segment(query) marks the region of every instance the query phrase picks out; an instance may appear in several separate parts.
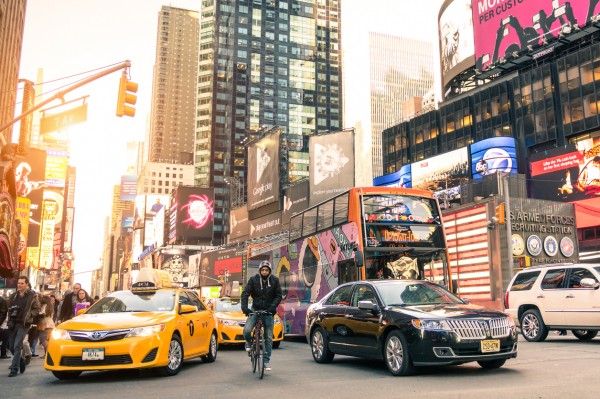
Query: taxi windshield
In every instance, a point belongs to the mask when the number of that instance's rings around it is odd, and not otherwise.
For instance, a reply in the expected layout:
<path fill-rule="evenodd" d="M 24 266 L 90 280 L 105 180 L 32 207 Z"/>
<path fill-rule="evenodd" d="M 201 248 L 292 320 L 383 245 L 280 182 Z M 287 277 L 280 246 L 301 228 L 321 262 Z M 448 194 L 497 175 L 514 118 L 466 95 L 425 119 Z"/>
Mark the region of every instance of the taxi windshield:
<path fill-rule="evenodd" d="M 241 299 L 221 298 L 217 298 L 216 301 L 216 307 L 214 311 L 219 312 L 241 311 Z"/>
<path fill-rule="evenodd" d="M 85 314 L 133 312 L 144 312 L 167 311 L 172 311 L 174 308 L 176 291 L 172 290 L 160 290 L 153 292 L 145 292 L 133 293 L 130 291 L 120 291 L 103 298 L 94 304 Z"/>

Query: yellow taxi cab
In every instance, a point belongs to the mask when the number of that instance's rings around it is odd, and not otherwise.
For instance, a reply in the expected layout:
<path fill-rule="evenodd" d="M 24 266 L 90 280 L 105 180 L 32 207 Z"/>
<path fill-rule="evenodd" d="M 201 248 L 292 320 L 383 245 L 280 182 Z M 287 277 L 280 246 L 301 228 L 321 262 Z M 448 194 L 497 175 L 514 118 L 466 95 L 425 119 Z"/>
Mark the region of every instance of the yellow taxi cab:
<path fill-rule="evenodd" d="M 246 318 L 241 309 L 241 299 L 238 297 L 222 297 L 211 300 L 213 309 L 218 320 L 219 344 L 240 344 L 245 342 L 243 335 L 243 329 L 246 322 Z M 274 318 L 273 339 L 273 348 L 277 349 L 284 338 L 283 325 L 280 317 L 276 314 Z M 249 305 L 251 308 L 251 299 Z"/>
<path fill-rule="evenodd" d="M 99 300 L 83 313 L 59 325 L 52 331 L 48 346 L 44 367 L 60 379 L 70 379 L 78 377 L 83 371 L 148 368 L 155 368 L 165 376 L 172 376 L 179 372 L 184 360 L 200 357 L 206 362 L 215 362 L 218 347 L 217 332 L 217 320 L 213 312 L 207 308 L 193 291 L 180 288 L 173 288 L 170 279 L 155 269 L 141 269 L 131 290 L 115 292 Z"/>

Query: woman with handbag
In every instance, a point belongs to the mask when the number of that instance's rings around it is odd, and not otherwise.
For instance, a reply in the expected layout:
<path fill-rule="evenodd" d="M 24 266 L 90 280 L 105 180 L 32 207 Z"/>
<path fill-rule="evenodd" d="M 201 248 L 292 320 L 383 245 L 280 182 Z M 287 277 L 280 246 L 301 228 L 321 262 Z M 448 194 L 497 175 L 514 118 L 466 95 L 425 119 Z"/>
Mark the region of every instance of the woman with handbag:
<path fill-rule="evenodd" d="M 55 328 L 55 324 L 53 319 L 54 311 L 54 307 L 51 302 L 51 298 L 48 296 L 44 296 L 42 302 L 41 313 L 44 313 L 44 318 L 38 323 L 37 328 L 40 334 L 39 337 L 39 341 L 43 348 L 46 354 L 48 344 L 48 340 L 53 328 Z"/>

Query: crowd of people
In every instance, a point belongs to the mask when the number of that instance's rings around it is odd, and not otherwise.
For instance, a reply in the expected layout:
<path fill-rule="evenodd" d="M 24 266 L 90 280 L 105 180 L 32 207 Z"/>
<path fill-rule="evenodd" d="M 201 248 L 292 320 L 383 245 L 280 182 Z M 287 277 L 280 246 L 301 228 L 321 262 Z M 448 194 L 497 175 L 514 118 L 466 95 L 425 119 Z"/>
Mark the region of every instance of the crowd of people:
<path fill-rule="evenodd" d="M 91 298 L 78 282 L 72 286 L 72 290 L 67 290 L 61 301 L 55 294 L 46 295 L 35 292 L 32 288 L 28 278 L 24 276 L 20 276 L 17 281 L 17 290 L 7 298 L 0 296 L 0 360 L 11 359 L 9 378 L 24 373 L 32 358 L 45 356 L 49 338 L 53 328 L 57 325 L 76 316 L 80 310 L 85 309 L 93 304 L 98 298 Z M 43 354 L 40 353 L 39 347 L 43 348 Z"/>

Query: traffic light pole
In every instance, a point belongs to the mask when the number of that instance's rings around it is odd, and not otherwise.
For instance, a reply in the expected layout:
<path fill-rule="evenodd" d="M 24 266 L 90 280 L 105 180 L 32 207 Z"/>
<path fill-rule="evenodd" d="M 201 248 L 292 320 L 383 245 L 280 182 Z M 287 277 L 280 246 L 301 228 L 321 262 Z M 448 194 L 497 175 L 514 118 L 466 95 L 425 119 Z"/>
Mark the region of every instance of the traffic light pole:
<path fill-rule="evenodd" d="M 131 67 L 131 61 L 127 60 L 104 71 L 98 73 L 59 92 L 30 109 L 6 124 L 0 127 L 0 135 L 2 135 L 5 130 L 28 115 L 34 112 L 55 100 L 60 99 L 64 101 L 64 96 L 70 92 L 100 78 L 120 70 Z"/>
<path fill-rule="evenodd" d="M 510 209 L 509 177 L 509 173 L 505 173 L 502 177 L 505 205 L 505 219 L 506 223 L 507 243 L 507 254 L 508 258 L 510 281 L 514 276 L 513 253 L 512 230 L 511 226 Z"/>

